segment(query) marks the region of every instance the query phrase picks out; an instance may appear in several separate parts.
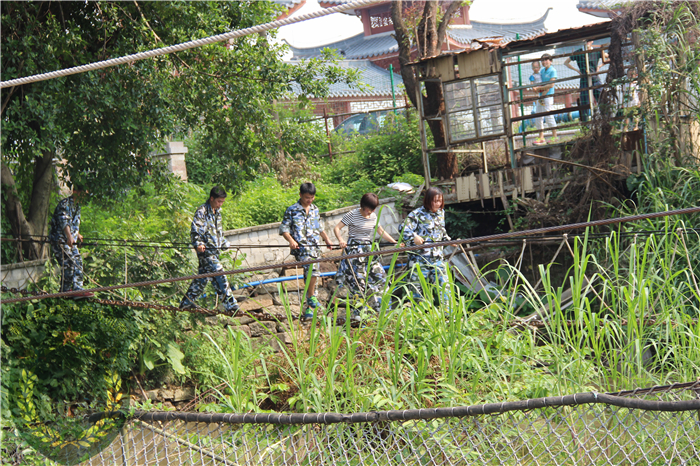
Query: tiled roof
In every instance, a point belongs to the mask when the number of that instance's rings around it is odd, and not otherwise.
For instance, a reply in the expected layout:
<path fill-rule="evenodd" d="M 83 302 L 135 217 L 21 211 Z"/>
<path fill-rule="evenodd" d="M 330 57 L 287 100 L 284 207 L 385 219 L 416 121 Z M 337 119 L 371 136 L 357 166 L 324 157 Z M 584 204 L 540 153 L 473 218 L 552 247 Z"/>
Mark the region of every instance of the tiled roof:
<path fill-rule="evenodd" d="M 598 17 L 609 18 L 611 13 L 621 8 L 625 4 L 636 0 L 580 0 L 576 7 L 580 11 Z"/>
<path fill-rule="evenodd" d="M 344 59 L 360 59 L 383 55 L 390 52 L 394 52 L 398 50 L 398 45 L 395 39 L 391 35 L 391 31 L 366 37 L 362 33 L 344 40 L 315 47 L 305 48 L 297 48 L 290 45 L 290 48 L 293 53 L 293 59 L 310 58 L 320 56 L 321 52 L 324 48 L 329 48 L 337 50 Z"/>
<path fill-rule="evenodd" d="M 471 26 L 453 25 L 448 28 L 447 34 L 454 40 L 464 45 L 468 45 L 475 40 L 489 38 L 500 37 L 502 44 L 516 40 L 516 33 L 520 39 L 528 39 L 546 33 L 545 22 L 551 9 L 550 7 L 542 17 L 534 21 L 526 23 L 489 23 L 477 21 L 471 21 Z"/>
<path fill-rule="evenodd" d="M 337 64 L 346 69 L 355 69 L 360 71 L 361 75 L 360 81 L 367 86 L 363 89 L 352 88 L 344 83 L 336 83 L 330 86 L 329 93 L 329 97 L 335 98 L 344 97 L 378 97 L 382 96 L 387 97 L 391 97 L 391 80 L 389 71 L 371 63 L 369 60 L 342 60 Z M 396 94 L 400 94 L 400 87 L 403 83 L 401 75 L 394 73 L 394 89 Z M 295 83 L 293 86 L 293 93 L 296 95 L 300 94 L 301 90 L 299 86 Z"/>
<path fill-rule="evenodd" d="M 299 4 L 304 2 L 306 0 L 272 0 L 273 3 L 276 3 L 288 9 L 292 8 Z"/>
<path fill-rule="evenodd" d="M 292 60 L 320 56 L 322 49 L 327 48 L 336 49 L 344 59 L 361 59 L 374 57 L 398 51 L 398 45 L 391 32 L 386 32 L 365 37 L 362 33 L 344 40 L 315 47 L 301 48 L 290 46 L 293 56 Z M 526 23 L 517 23 L 505 24 L 471 21 L 471 26 L 454 25 L 449 27 L 448 34 L 453 40 L 465 45 L 471 44 L 472 40 L 496 37 L 502 37 L 501 41 L 505 43 L 515 40 L 516 33 L 520 35 L 520 39 L 530 38 L 546 33 L 544 23 L 549 13 L 549 8 L 543 16 L 534 21 Z"/>

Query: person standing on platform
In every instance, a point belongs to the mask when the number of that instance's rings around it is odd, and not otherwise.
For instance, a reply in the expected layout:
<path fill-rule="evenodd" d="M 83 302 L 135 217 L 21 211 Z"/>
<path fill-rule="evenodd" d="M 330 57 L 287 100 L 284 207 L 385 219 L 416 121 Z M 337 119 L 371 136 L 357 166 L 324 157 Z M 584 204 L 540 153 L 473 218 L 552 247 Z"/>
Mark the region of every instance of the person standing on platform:
<path fill-rule="evenodd" d="M 539 111 L 546 112 L 554 111 L 554 84 L 547 84 L 557 79 L 557 74 L 556 70 L 552 65 L 552 59 L 550 54 L 544 53 L 541 58 L 542 69 L 540 71 L 542 86 L 532 88 L 543 96 L 543 108 Z M 554 115 L 548 115 L 543 117 L 552 132 L 552 137 L 549 143 L 558 143 L 557 135 L 556 124 Z M 544 126 L 541 118 L 538 122 L 539 137 L 533 144 L 540 145 L 547 144 L 544 135 Z"/>

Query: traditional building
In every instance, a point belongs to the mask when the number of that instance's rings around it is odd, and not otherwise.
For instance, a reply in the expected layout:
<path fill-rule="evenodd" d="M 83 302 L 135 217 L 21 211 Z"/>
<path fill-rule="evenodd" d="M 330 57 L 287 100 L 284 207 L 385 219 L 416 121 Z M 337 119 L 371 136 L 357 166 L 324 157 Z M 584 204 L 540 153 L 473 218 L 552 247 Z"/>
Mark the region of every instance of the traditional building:
<path fill-rule="evenodd" d="M 392 104 L 391 82 L 393 78 L 395 95 L 403 94 L 402 80 L 399 73 L 400 67 L 398 60 L 398 45 L 393 35 L 393 23 L 391 17 L 391 1 L 385 1 L 374 5 L 345 11 L 345 14 L 354 15 L 361 19 L 363 26 L 363 33 L 343 40 L 305 48 L 290 46 L 293 55 L 291 61 L 320 57 L 322 49 L 335 49 L 342 58 L 341 65 L 362 69 L 364 89 L 353 89 L 345 85 L 336 85 L 331 91 L 331 95 L 326 102 L 318 102 L 316 113 L 323 114 L 324 109 L 332 114 L 372 110 L 379 108 L 389 108 Z M 528 39 L 546 33 L 545 22 L 549 13 L 549 9 L 540 17 L 534 21 L 518 23 L 499 23 L 475 21 L 469 17 L 469 5 L 462 5 L 452 19 L 443 48 L 447 51 L 468 50 L 480 41 L 504 44 L 517 39 Z M 424 2 L 410 2 L 405 2 L 407 14 L 419 14 Z M 349 2 L 341 0 L 321 0 L 320 5 L 325 8 L 337 6 Z M 404 98 L 397 99 L 397 105 L 403 105 Z"/>

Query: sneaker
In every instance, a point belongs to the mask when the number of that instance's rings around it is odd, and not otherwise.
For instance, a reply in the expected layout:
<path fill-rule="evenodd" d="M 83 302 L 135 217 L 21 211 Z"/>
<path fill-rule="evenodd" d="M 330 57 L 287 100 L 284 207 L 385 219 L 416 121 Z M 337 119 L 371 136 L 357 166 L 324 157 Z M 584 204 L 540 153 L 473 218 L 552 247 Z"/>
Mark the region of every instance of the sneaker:
<path fill-rule="evenodd" d="M 88 291 L 82 291 L 81 289 L 81 292 L 71 296 L 72 299 L 77 300 L 95 297 L 93 293 Z"/>
<path fill-rule="evenodd" d="M 314 316 L 314 314 L 312 310 L 310 309 L 306 309 L 305 313 L 301 315 L 300 320 L 300 322 L 307 322 L 312 320 Z"/>
<path fill-rule="evenodd" d="M 237 314 L 240 309 L 240 307 L 238 303 L 234 303 L 234 304 L 226 308 L 225 307 L 226 312 L 231 314 L 232 315 L 233 315 Z"/>
<path fill-rule="evenodd" d="M 538 138 L 538 139 L 534 141 L 534 145 L 544 145 L 546 144 L 546 140 L 543 138 Z"/>
<path fill-rule="evenodd" d="M 307 298 L 307 306 L 312 309 L 315 309 L 321 306 L 321 304 L 315 295 Z"/>

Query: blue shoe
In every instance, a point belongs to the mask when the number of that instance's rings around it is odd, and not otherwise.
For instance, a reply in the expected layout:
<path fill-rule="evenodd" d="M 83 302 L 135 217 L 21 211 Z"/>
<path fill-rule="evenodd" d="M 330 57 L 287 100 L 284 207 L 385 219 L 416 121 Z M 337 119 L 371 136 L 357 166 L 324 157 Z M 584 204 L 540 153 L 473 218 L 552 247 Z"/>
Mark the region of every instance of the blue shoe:
<path fill-rule="evenodd" d="M 312 296 L 307 298 L 307 304 L 308 308 L 315 309 L 321 306 L 321 304 L 318 300 L 316 296 Z"/>

